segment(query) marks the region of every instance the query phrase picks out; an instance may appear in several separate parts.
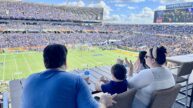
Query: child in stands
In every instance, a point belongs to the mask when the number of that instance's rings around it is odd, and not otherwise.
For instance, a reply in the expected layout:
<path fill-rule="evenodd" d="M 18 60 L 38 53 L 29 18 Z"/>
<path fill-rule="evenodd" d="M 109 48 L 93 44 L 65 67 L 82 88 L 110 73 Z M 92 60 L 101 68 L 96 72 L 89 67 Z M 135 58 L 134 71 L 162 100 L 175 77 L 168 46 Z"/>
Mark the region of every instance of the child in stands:
<path fill-rule="evenodd" d="M 101 77 L 100 82 L 100 83 L 96 85 L 96 89 L 97 91 L 101 91 L 105 93 L 108 93 L 112 95 L 112 94 L 116 94 L 117 92 L 117 94 L 122 93 L 126 91 L 127 91 L 128 83 L 126 79 L 127 70 L 126 69 L 124 65 L 118 64 L 116 64 L 112 66 L 111 70 L 112 80 L 108 81 L 107 79 L 106 81 L 104 77 Z"/>

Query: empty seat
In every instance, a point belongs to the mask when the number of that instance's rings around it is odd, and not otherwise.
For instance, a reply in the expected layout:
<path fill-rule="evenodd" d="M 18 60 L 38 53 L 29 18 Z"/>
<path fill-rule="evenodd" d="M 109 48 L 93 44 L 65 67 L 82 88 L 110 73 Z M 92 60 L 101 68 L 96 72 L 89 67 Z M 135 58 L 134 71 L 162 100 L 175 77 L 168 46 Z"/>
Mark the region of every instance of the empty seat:
<path fill-rule="evenodd" d="M 181 98 L 176 101 L 179 103 L 185 105 L 183 106 L 188 106 L 188 85 L 189 77 L 192 72 L 193 68 L 193 62 L 188 62 L 184 63 L 179 66 L 178 65 L 177 74 L 173 74 L 173 75 L 175 79 L 176 83 L 184 83 L 185 81 L 185 86 L 181 86 L 187 88 L 183 91 L 179 93 L 184 94 L 183 92 L 185 92 L 185 97 L 183 98 Z M 185 98 L 186 99 L 185 102 L 185 104 L 179 101 L 178 100 L 184 99 Z"/>
<path fill-rule="evenodd" d="M 151 100 L 149 105 L 148 108 L 171 108 L 176 99 L 177 96 L 180 90 L 181 86 L 182 85 L 178 84 L 173 87 L 168 89 L 160 90 L 153 92 Z"/>
<path fill-rule="evenodd" d="M 10 92 L 11 104 L 11 108 L 20 108 L 21 102 L 21 97 L 23 89 L 23 87 L 24 79 L 20 79 L 22 80 L 13 80 L 9 82 Z"/>

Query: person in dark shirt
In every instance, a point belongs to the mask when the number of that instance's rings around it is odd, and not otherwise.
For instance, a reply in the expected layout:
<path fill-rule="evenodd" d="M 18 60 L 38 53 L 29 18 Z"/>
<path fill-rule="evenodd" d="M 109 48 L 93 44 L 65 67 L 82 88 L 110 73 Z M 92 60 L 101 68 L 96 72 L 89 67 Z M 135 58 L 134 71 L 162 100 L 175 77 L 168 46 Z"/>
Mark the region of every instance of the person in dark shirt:
<path fill-rule="evenodd" d="M 126 69 L 124 65 L 120 64 L 116 64 L 112 66 L 111 71 L 112 76 L 112 80 L 109 81 L 107 80 L 103 77 L 100 78 L 100 83 L 96 85 L 96 90 L 101 91 L 105 93 L 108 93 L 112 95 L 115 94 L 123 93 L 123 92 L 127 91 L 128 83 L 126 79 L 127 70 Z"/>

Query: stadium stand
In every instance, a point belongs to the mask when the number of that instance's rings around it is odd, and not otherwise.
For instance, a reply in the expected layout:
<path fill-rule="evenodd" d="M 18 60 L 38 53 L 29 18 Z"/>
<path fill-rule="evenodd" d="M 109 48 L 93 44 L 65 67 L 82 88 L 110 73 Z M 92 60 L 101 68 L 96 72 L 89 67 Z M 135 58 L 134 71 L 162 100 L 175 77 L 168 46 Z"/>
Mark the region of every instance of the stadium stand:
<path fill-rule="evenodd" d="M 88 9 L 85 7 L 75 7 L 59 6 L 55 6 L 42 4 L 38 4 L 21 2 L 4 1 L 0 1 L 0 6 L 1 14 L 0 18 L 3 19 L 13 19 L 18 20 L 16 19 L 29 20 L 36 20 L 34 21 L 40 20 L 45 21 L 43 20 L 54 21 L 66 21 L 68 20 L 73 21 L 71 20 L 79 21 L 83 20 L 87 21 L 92 20 L 102 20 L 103 11 L 102 8 L 88 8 Z"/>
<path fill-rule="evenodd" d="M 178 25 L 174 26 L 168 25 L 146 25 L 148 26 L 142 25 L 126 25 L 112 26 L 104 25 L 102 30 L 101 26 L 84 26 L 72 25 L 60 26 L 44 25 L 42 31 L 48 30 L 47 32 L 43 32 L 39 31 L 40 27 L 41 26 L 21 25 L 16 24 L 15 26 L 0 24 L 6 31 L 0 33 L 1 34 L 0 47 L 3 48 L 9 48 L 43 46 L 53 43 L 68 44 L 78 43 L 82 44 L 101 45 L 105 42 L 111 40 L 119 40 L 119 42 L 106 43 L 108 44 L 112 44 L 116 46 L 126 46 L 138 51 L 141 50 L 145 50 L 151 46 L 156 46 L 163 45 L 167 47 L 170 53 L 168 54 L 169 56 L 174 55 L 187 54 L 193 52 L 192 43 L 192 39 L 191 35 L 193 30 L 191 30 L 193 27 L 189 25 Z M 56 31 L 49 31 L 48 29 L 52 28 L 53 26 L 53 30 L 58 30 Z M 61 28 L 67 31 L 59 31 Z M 20 30 L 16 29 L 19 25 Z M 111 29 L 115 32 L 112 32 L 108 29 Z M 89 30 L 93 32 L 84 32 Z M 122 32 L 123 29 L 126 32 Z M 147 32 L 141 32 L 145 30 Z"/>
<path fill-rule="evenodd" d="M 193 25 L 189 24 L 132 24 L 128 25 L 114 24 L 101 24 L 103 19 L 103 9 L 94 7 L 82 7 L 62 6 L 39 4 L 30 3 L 22 2 L 0 1 L 0 53 L 6 51 L 22 51 L 31 50 L 42 51 L 43 47 L 49 44 L 56 43 L 70 45 L 74 45 L 78 44 L 82 45 L 86 44 L 89 46 L 108 46 L 112 45 L 118 48 L 127 48 L 135 51 L 146 50 L 150 47 L 163 45 L 167 47 L 168 51 L 168 56 L 181 55 L 193 53 L 193 37 L 192 39 L 193 31 Z M 103 66 L 83 70 L 73 70 L 72 73 L 79 74 L 81 75 L 85 70 L 87 70 L 91 73 L 90 78 L 90 82 L 89 87 L 91 91 L 95 91 L 95 85 L 98 80 L 101 76 L 104 76 L 111 80 L 111 74 L 110 72 L 111 66 Z M 12 108 L 19 108 L 18 98 L 20 97 L 22 89 L 21 80 L 11 81 L 9 85 L 10 87 Z M 5 107 L 9 101 L 6 93 L 4 97 Z M 117 107 L 123 102 L 118 102 Z M 122 98 L 120 95 L 116 98 Z"/>

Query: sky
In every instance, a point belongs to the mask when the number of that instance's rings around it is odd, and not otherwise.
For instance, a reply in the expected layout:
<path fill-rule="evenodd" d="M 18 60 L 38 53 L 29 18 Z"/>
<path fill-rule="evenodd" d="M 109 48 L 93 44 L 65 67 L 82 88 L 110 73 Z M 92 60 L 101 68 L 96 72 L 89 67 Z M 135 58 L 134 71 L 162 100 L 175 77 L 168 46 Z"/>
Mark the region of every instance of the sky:
<path fill-rule="evenodd" d="M 184 2 L 193 2 L 193 0 L 22 0 L 23 1 L 27 2 L 40 3 L 52 4 L 59 5 L 68 5 L 77 6 L 84 7 L 82 6 L 95 7 L 93 6 L 99 7 L 103 7 L 104 9 L 104 22 L 110 23 L 135 24 L 149 24 L 153 23 L 154 13 L 155 10 L 164 10 L 166 5 L 169 4 L 179 3 Z"/>

